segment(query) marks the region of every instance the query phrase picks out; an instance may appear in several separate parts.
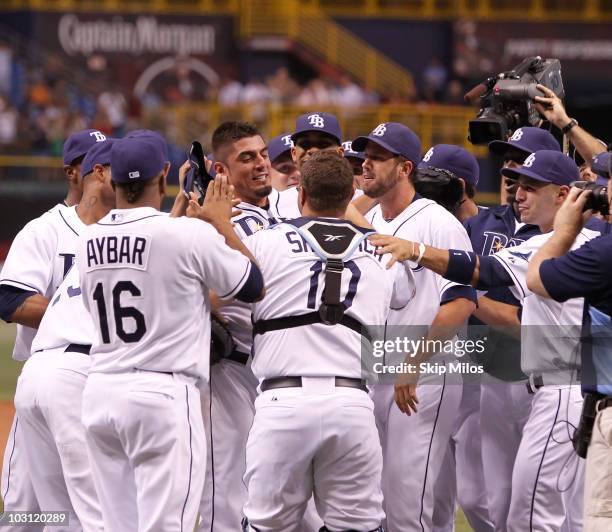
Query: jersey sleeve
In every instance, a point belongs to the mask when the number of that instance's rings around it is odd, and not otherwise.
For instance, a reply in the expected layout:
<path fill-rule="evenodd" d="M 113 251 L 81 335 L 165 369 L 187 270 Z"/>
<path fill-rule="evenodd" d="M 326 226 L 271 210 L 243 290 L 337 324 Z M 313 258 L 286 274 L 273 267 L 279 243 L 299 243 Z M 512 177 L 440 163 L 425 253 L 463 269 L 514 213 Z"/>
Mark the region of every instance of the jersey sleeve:
<path fill-rule="evenodd" d="M 12 286 L 27 291 L 35 291 L 44 296 L 52 280 L 52 267 L 56 245 L 57 235 L 52 231 L 46 230 L 44 224 L 40 223 L 41 217 L 27 224 L 17 235 L 13 241 L 0 275 L 0 284 Z"/>
<path fill-rule="evenodd" d="M 453 219 L 451 223 L 447 222 L 439 226 L 433 236 L 432 242 L 432 246 L 441 249 L 458 249 L 472 251 L 472 245 L 465 229 L 460 223 Z M 446 303 L 459 298 L 466 298 L 476 302 L 477 298 L 476 292 L 471 286 L 463 285 L 453 281 L 450 281 L 438 275 L 437 280 L 441 304 Z"/>
<path fill-rule="evenodd" d="M 491 256 L 500 263 L 512 279 L 513 285 L 511 288 L 512 293 L 521 301 L 531 293 L 527 287 L 527 283 L 526 279 L 529 262 L 537 250 L 543 243 L 542 239 L 538 236 L 530 239 L 519 245 L 503 249 Z"/>
<path fill-rule="evenodd" d="M 252 262 L 244 255 L 238 251 L 231 248 L 226 244 L 224 239 L 212 226 L 200 222 L 199 230 L 194 232 L 193 248 L 195 255 L 195 260 L 199 267 L 205 284 L 217 294 L 221 299 L 228 299 L 234 297 L 241 289 L 249 277 Z"/>
<path fill-rule="evenodd" d="M 563 302 L 572 298 L 581 297 L 598 296 L 606 290 L 610 290 L 612 283 L 609 272 L 609 266 L 612 260 L 612 236 L 606 235 L 587 242 L 579 248 L 560 257 L 543 261 L 540 267 L 540 276 L 543 284 L 550 296 L 556 301 Z"/>

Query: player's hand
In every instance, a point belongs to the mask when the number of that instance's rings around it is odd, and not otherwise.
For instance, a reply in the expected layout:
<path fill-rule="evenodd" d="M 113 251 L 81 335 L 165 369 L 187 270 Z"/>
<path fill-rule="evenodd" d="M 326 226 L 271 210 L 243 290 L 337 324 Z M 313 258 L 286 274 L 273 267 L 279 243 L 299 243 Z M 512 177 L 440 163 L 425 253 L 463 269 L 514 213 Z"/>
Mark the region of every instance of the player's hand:
<path fill-rule="evenodd" d="M 402 413 L 410 416 L 412 412 L 417 413 L 418 398 L 416 392 L 419 374 L 418 369 L 418 365 L 413 362 L 407 361 L 415 369 L 415 373 L 402 373 L 398 376 L 394 385 L 394 397 L 396 404 Z"/>
<path fill-rule="evenodd" d="M 369 239 L 376 248 L 376 253 L 380 255 L 390 253 L 392 257 L 387 264 L 387 269 L 391 268 L 395 262 L 408 260 L 413 262 L 418 256 L 418 246 L 413 242 L 402 239 L 398 237 L 378 234 L 369 237 Z"/>
<path fill-rule="evenodd" d="M 592 192 L 589 190 L 580 189 L 572 186 L 564 202 L 555 215 L 553 227 L 555 233 L 562 233 L 575 238 L 579 233 L 588 219 L 592 216 L 593 210 L 583 211 L 585 205 Z"/>
<path fill-rule="evenodd" d="M 543 117 L 557 127 L 562 128 L 569 123 L 570 119 L 566 112 L 563 104 L 560 98 L 550 89 L 542 85 L 539 84 L 535 86 L 545 95 L 543 96 L 537 96 L 534 98 L 535 104 L 534 106 Z"/>
<path fill-rule="evenodd" d="M 180 194 L 184 190 L 186 175 L 189 170 L 190 170 L 191 166 L 190 160 L 186 160 L 183 164 L 179 169 L 178 173 L 179 187 L 179 192 Z"/>
<path fill-rule="evenodd" d="M 228 183 L 226 175 L 218 175 L 215 179 L 209 183 L 203 205 L 199 205 L 195 194 L 191 192 L 191 198 L 187 212 L 187 216 L 192 217 L 196 217 L 212 224 L 229 223 L 232 215 L 232 209 L 241 201 L 234 197 L 234 187 Z"/>

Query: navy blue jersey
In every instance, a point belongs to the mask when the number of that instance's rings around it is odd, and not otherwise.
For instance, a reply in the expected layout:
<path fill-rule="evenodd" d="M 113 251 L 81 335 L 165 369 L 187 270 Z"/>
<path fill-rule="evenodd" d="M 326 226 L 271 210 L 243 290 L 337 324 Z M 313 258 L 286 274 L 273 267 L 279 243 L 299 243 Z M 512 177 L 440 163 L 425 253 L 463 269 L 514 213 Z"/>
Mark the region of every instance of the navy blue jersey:
<path fill-rule="evenodd" d="M 481 256 L 489 256 L 505 248 L 515 246 L 540 233 L 539 227 L 528 224 L 520 225 L 515 216 L 514 211 L 511 205 L 502 205 L 489 208 L 479 207 L 479 214 L 465 221 L 464 225 L 471 241 L 474 252 Z M 478 362 L 482 364 L 486 372 L 504 380 L 514 380 L 525 378 L 520 369 L 520 342 L 516 339 L 503 334 L 496 330 L 491 329 L 486 332 L 488 339 L 488 348 Z M 490 290 L 485 294 L 488 298 L 508 304 L 520 307 L 519 301 L 513 296 L 509 287 L 498 287 Z M 470 326 L 484 325 L 481 321 L 472 316 L 469 321 Z M 474 334 L 478 334 L 477 329 L 473 329 Z"/>
<path fill-rule="evenodd" d="M 582 357 L 583 370 L 582 374 L 583 390 L 594 391 L 612 396 L 612 275 L 610 275 L 610 264 L 612 264 L 612 235 L 606 234 L 589 241 L 579 248 L 561 257 L 544 261 L 540 267 L 540 274 L 543 285 L 554 300 L 562 302 L 572 298 L 585 297 L 584 332 L 587 340 L 583 342 Z"/>

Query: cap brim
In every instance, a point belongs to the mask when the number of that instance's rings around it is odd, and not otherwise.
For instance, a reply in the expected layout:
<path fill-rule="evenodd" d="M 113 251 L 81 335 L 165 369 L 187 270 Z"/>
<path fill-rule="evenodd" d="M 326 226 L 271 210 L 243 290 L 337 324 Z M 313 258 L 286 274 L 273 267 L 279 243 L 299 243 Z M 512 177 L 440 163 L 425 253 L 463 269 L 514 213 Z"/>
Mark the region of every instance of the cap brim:
<path fill-rule="evenodd" d="M 544 178 L 537 174 L 527 169 L 523 168 L 517 168 L 519 169 L 511 168 L 504 168 L 501 170 L 501 174 L 506 177 L 513 179 L 517 179 L 522 176 L 524 176 L 541 182 L 550 183 L 554 183 L 549 180 Z"/>
<path fill-rule="evenodd" d="M 311 129 L 305 129 L 295 133 L 291 135 L 291 140 L 296 144 L 298 138 L 302 135 L 309 132 L 316 132 L 327 136 L 333 139 L 341 146 L 341 139 L 335 135 L 326 131 L 322 131 L 321 129 L 313 128 Z"/>
<path fill-rule="evenodd" d="M 400 155 L 398 151 L 393 148 L 388 144 L 379 138 L 370 135 L 366 136 L 361 136 L 352 141 L 352 149 L 363 153 L 367 145 L 368 141 L 370 141 L 374 143 L 395 155 Z"/>
<path fill-rule="evenodd" d="M 516 144 L 505 141 L 496 140 L 488 144 L 488 148 L 491 153 L 502 156 L 507 152 L 511 150 L 518 151 L 527 155 L 529 155 L 533 152 Z"/>
<path fill-rule="evenodd" d="M 362 161 L 365 160 L 365 155 L 362 153 L 346 153 L 345 151 L 344 157 L 346 158 L 350 158 L 357 159 Z"/>

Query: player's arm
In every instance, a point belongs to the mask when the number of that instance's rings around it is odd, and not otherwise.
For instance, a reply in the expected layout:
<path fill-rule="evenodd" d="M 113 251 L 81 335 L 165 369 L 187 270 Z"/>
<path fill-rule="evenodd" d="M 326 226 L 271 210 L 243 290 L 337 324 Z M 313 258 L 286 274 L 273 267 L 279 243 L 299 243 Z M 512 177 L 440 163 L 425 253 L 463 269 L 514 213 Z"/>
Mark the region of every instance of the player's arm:
<path fill-rule="evenodd" d="M 0 285 L 0 318 L 7 322 L 12 322 L 32 328 L 38 328 L 44 314 L 49 303 L 48 299 L 34 291 L 28 291 L 9 285 Z"/>
<path fill-rule="evenodd" d="M 372 225 L 368 221 L 362 213 L 351 203 L 348 204 L 345 214 L 345 219 L 354 224 L 360 227 L 368 228 L 373 229 Z"/>
<path fill-rule="evenodd" d="M 473 315 L 484 323 L 491 325 L 504 327 L 505 333 L 507 327 L 516 327 L 520 326 L 520 313 L 521 307 L 497 301 L 485 296 L 483 296 L 478 299 L 478 308 L 474 311 Z"/>
<path fill-rule="evenodd" d="M 363 215 L 364 215 L 378 204 L 378 199 L 372 198 L 364 194 L 351 201 L 350 205 L 352 205 L 358 211 Z"/>
<path fill-rule="evenodd" d="M 571 119 L 567 114 L 562 101 L 548 88 L 541 85 L 537 85 L 538 89 L 546 95 L 534 98 L 536 102 L 535 107 L 544 118 L 561 130 L 570 123 Z M 568 138 L 585 161 L 590 161 L 593 156 L 606 151 L 606 146 L 599 140 L 594 137 L 578 125 L 574 125 L 566 134 Z"/>
<path fill-rule="evenodd" d="M 468 297 L 458 297 L 442 304 L 429 329 L 426 340 L 422 345 L 430 345 L 428 341 L 438 340 L 443 342 L 452 339 L 456 334 L 459 328 L 463 326 L 474 311 L 476 307 L 474 300 Z M 433 353 L 421 350 L 413 357 L 409 356 L 405 362 L 415 368 L 415 373 L 409 374 L 401 374 L 396 381 L 394 387 L 394 398 L 399 410 L 410 416 L 412 411 L 417 413 L 418 398 L 416 392 L 418 377 L 418 369 L 421 363 L 426 361 Z"/>
<path fill-rule="evenodd" d="M 473 286 L 483 290 L 501 286 L 510 286 L 514 283 L 509 275 L 497 261 L 491 257 L 485 257 L 477 255 L 471 251 L 453 249 L 449 250 L 432 247 L 405 240 L 398 237 L 383 235 L 374 235 L 369 238 L 377 248 L 377 254 L 389 253 L 393 256 L 386 267 L 390 267 L 397 261 L 411 261 L 419 264 L 449 280 L 459 283 Z"/>

